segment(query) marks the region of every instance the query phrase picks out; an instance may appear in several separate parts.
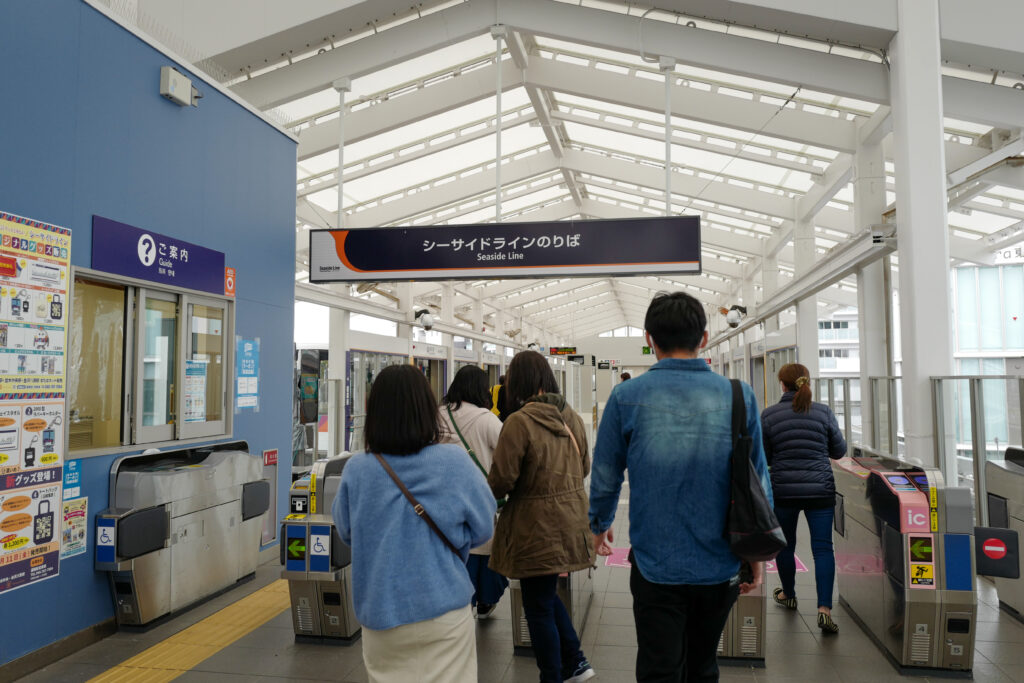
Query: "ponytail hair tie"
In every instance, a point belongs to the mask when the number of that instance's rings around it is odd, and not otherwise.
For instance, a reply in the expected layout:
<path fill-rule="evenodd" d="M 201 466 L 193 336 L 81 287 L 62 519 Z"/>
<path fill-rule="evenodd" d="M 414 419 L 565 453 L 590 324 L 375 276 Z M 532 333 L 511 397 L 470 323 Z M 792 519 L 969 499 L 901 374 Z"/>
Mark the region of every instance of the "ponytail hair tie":
<path fill-rule="evenodd" d="M 799 389 L 808 384 L 810 380 L 808 377 L 802 377 L 795 379 L 795 386 Z"/>

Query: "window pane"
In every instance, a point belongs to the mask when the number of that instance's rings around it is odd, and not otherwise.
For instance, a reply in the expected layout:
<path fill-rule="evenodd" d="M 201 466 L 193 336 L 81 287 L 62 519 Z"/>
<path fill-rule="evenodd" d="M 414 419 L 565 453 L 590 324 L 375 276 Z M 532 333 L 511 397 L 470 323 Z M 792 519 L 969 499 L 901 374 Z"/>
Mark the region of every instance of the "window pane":
<path fill-rule="evenodd" d="M 959 350 L 978 350 L 977 303 L 975 293 L 975 268 L 957 268 L 956 272 L 957 292 L 957 323 L 958 345 Z"/>
<path fill-rule="evenodd" d="M 147 298 L 144 314 L 143 347 L 143 411 L 141 423 L 144 427 L 174 424 L 175 370 L 177 321 L 175 302 Z"/>
<path fill-rule="evenodd" d="M 120 445 L 122 441 L 124 362 L 125 288 L 77 279 L 75 284 L 70 335 L 72 342 L 68 362 L 69 408 L 69 451 Z"/>
<path fill-rule="evenodd" d="M 1000 297 L 999 267 L 979 268 L 979 287 L 981 318 L 981 349 L 1003 349 Z"/>
<path fill-rule="evenodd" d="M 224 419 L 224 308 L 200 305 L 189 305 L 191 324 L 189 353 L 185 376 L 185 422 L 212 422 Z"/>

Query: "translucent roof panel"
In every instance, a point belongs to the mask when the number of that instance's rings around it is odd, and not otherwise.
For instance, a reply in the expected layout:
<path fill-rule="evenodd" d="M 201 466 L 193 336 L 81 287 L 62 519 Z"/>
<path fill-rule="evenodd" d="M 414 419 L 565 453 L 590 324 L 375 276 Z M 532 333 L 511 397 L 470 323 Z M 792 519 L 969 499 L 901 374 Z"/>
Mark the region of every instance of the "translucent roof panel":
<path fill-rule="evenodd" d="M 453 130 L 474 122 L 493 119 L 496 108 L 495 98 L 491 96 L 472 103 L 448 110 L 443 113 L 422 119 L 407 125 L 367 139 L 346 145 L 346 158 L 352 160 L 372 157 L 384 151 L 401 147 L 425 139 L 438 137 L 445 131 Z M 502 93 L 502 110 L 506 113 L 529 105 L 529 97 L 523 88 L 516 88 Z"/>
<path fill-rule="evenodd" d="M 446 177 L 452 173 L 495 161 L 496 142 L 494 135 L 486 137 L 395 166 L 386 170 L 344 183 L 346 194 L 360 201 L 388 194 L 402 188 L 410 188 L 435 179 Z M 502 133 L 502 155 L 516 153 L 528 148 L 546 144 L 543 132 L 537 128 L 526 126 L 518 126 Z"/>

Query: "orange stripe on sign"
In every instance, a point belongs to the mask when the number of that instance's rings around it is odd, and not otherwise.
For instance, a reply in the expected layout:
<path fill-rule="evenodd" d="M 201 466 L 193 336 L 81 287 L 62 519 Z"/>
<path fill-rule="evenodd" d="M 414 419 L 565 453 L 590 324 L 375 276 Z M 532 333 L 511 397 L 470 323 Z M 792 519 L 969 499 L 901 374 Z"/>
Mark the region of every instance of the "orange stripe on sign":
<path fill-rule="evenodd" d="M 351 263 L 347 256 L 345 249 L 345 243 L 350 230 L 341 230 L 339 231 L 331 231 L 329 235 L 334 239 L 336 247 L 336 253 L 339 259 L 350 271 L 363 273 L 370 272 L 356 267 Z"/>

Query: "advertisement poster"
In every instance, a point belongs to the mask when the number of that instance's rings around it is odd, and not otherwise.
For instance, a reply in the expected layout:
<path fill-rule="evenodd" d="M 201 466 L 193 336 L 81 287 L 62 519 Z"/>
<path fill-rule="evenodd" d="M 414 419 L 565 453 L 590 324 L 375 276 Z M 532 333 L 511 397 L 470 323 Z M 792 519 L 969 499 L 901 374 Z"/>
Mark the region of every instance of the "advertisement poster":
<path fill-rule="evenodd" d="M 236 336 L 236 409 L 247 409 L 259 410 L 259 361 L 260 339 L 243 339 Z"/>
<path fill-rule="evenodd" d="M 72 500 L 65 500 L 62 505 L 62 530 L 60 559 L 64 559 L 85 553 L 87 549 L 87 540 L 88 498 L 79 498 Z"/>
<path fill-rule="evenodd" d="M 66 321 L 71 241 L 70 230 L 0 211 L 0 593 L 59 574 L 59 566 L 64 447 Z"/>
<path fill-rule="evenodd" d="M 206 411 L 205 404 L 206 394 L 207 362 L 190 360 L 186 361 L 184 394 L 185 402 L 185 422 L 203 422 L 206 418 Z"/>

